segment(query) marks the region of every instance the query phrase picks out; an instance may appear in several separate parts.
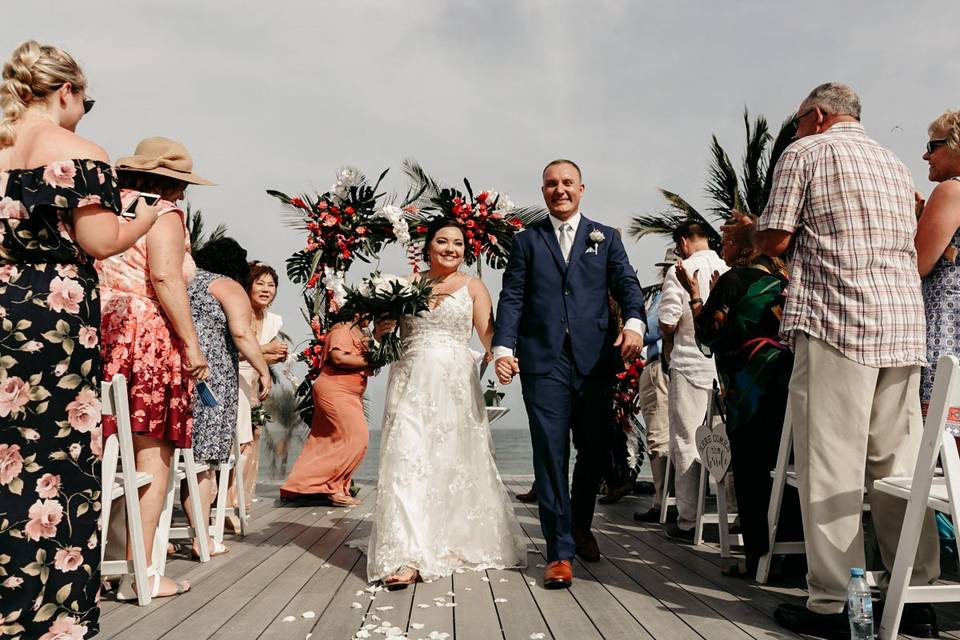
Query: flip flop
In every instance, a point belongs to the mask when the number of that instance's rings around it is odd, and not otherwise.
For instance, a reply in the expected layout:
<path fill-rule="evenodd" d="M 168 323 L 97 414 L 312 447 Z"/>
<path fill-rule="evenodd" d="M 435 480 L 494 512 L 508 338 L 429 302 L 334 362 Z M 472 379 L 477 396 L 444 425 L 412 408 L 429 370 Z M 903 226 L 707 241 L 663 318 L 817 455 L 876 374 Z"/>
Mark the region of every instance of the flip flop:
<path fill-rule="evenodd" d="M 211 540 L 212 545 L 209 551 L 210 557 L 213 557 L 225 554 L 229 552 L 229 548 L 222 543 L 215 540 Z M 200 559 L 200 554 L 191 547 L 191 555 L 193 559 L 199 561 Z"/>

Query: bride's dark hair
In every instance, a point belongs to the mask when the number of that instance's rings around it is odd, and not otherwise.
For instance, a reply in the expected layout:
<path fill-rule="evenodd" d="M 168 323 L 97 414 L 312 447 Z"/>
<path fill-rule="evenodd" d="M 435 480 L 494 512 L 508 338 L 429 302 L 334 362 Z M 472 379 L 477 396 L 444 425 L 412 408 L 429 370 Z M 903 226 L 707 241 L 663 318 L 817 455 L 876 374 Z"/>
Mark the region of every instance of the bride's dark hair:
<path fill-rule="evenodd" d="M 423 248 L 423 259 L 425 263 L 430 263 L 430 246 L 436 235 L 440 230 L 450 227 L 458 229 L 466 243 L 466 236 L 461 225 L 453 219 L 444 216 L 436 218 L 428 223 Z"/>

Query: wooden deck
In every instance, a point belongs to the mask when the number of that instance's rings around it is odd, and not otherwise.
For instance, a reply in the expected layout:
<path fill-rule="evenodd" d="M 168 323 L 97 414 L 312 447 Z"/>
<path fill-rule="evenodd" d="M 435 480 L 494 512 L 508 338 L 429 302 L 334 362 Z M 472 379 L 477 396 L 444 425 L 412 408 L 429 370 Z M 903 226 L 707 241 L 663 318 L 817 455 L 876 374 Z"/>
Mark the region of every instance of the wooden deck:
<path fill-rule="evenodd" d="M 364 504 L 350 509 L 278 506 L 271 497 L 262 497 L 253 510 L 251 533 L 244 539 L 227 539 L 232 551 L 203 565 L 180 556 L 168 563 L 168 574 L 191 580 L 191 592 L 141 607 L 104 598 L 101 638 L 118 640 L 283 639 L 343 640 L 390 637 L 457 640 L 528 639 L 587 640 L 800 638 L 778 627 L 771 615 L 780 602 L 803 602 L 802 584 L 764 586 L 721 575 L 719 552 L 713 544 L 695 548 L 673 543 L 656 527 L 632 522 L 632 512 L 649 507 L 650 499 L 632 496 L 611 507 L 598 506 L 595 529 L 604 558 L 598 563 L 575 563 L 575 582 L 570 590 L 548 591 L 541 587 L 544 546 L 534 505 L 514 504 L 530 543 L 527 569 L 461 574 L 393 593 L 373 589 L 365 581 L 365 556 L 344 543 L 369 533 L 373 486 L 363 485 L 360 494 Z M 942 637 L 960 639 L 960 607 L 938 608 Z M 506 482 L 511 492 L 528 489 L 529 479 L 513 478 Z"/>

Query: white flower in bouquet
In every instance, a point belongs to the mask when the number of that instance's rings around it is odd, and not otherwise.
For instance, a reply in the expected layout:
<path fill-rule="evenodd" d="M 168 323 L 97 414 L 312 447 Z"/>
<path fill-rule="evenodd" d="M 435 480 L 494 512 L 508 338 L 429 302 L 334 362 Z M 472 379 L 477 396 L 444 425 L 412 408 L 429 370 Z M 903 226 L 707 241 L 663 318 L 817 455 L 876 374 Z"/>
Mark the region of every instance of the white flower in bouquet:
<path fill-rule="evenodd" d="M 386 205 L 380 211 L 382 216 L 391 222 L 393 230 L 398 242 L 404 245 L 409 244 L 411 238 L 409 232 L 409 227 L 404 217 L 403 211 L 398 207 L 394 205 Z"/>
<path fill-rule="evenodd" d="M 358 169 L 349 166 L 343 168 L 338 172 L 336 183 L 330 187 L 329 191 L 336 195 L 341 200 L 345 199 L 349 193 L 350 188 L 359 185 L 363 180 L 362 175 Z"/>
<path fill-rule="evenodd" d="M 413 288 L 409 282 L 403 278 L 392 274 L 377 274 L 371 279 L 371 283 L 375 291 L 379 293 L 389 293 L 393 291 L 395 283 L 400 283 L 400 295 L 407 295 L 413 292 Z"/>
<path fill-rule="evenodd" d="M 324 274 L 322 280 L 323 286 L 327 289 L 333 291 L 333 298 L 338 306 L 342 306 L 345 300 L 346 294 L 344 273 L 333 269 L 329 266 L 324 266 Z"/>

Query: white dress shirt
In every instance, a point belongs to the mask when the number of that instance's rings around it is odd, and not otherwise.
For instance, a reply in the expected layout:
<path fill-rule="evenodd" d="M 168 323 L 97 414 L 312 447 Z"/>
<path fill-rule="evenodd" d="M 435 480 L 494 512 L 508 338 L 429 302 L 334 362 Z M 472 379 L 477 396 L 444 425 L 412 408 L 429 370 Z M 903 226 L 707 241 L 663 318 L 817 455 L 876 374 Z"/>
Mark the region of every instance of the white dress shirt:
<path fill-rule="evenodd" d="M 579 227 L 582 217 L 579 211 L 565 221 L 560 220 L 552 215 L 548 216 L 553 227 L 556 238 L 562 248 L 560 227 L 565 223 L 570 225 L 571 249 Z M 642 337 L 644 335 L 646 327 L 644 322 L 639 318 L 628 318 L 623 329 L 635 332 Z M 503 346 L 494 346 L 493 350 L 494 354 L 494 361 L 504 357 L 513 357 L 514 353 L 513 349 Z M 569 254 L 564 256 L 565 261 L 569 262 Z"/>
<path fill-rule="evenodd" d="M 662 324 L 676 326 L 673 348 L 670 357 L 670 372 L 682 374 L 692 385 L 702 389 L 710 389 L 717 376 L 714 358 L 707 358 L 701 351 L 696 340 L 694 320 L 690 306 L 690 296 L 680 283 L 676 275 L 676 266 L 672 266 L 668 271 L 664 281 L 658 310 L 659 320 Z M 710 291 L 710 282 L 713 271 L 724 274 L 729 268 L 726 264 L 714 251 L 708 249 L 698 251 L 682 262 L 690 277 L 699 270 L 697 277 L 701 296 L 705 302 L 708 298 Z"/>

